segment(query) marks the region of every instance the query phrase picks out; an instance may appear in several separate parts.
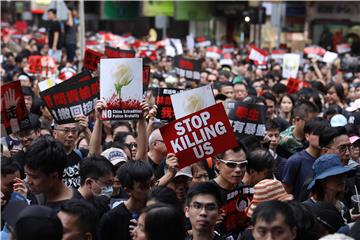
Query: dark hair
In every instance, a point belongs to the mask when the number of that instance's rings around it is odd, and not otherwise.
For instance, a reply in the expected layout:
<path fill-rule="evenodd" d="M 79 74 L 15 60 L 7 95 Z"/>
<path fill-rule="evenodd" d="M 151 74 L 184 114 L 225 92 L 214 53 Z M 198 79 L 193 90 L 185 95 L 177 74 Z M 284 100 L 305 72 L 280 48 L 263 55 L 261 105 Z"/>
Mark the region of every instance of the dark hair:
<path fill-rule="evenodd" d="M 289 204 L 285 202 L 283 202 L 276 200 L 270 200 L 272 201 L 267 201 L 260 204 L 256 207 L 251 218 L 251 222 L 254 226 L 256 222 L 259 219 L 263 220 L 268 223 L 272 221 L 276 218 L 277 214 L 281 214 L 285 219 L 285 223 L 291 228 L 296 227 L 296 223 L 293 211 Z"/>
<path fill-rule="evenodd" d="M 257 148 L 250 151 L 247 155 L 247 159 L 248 163 L 247 168 L 247 172 L 250 172 L 251 169 L 257 172 L 259 172 L 268 169 L 272 172 L 275 164 L 275 162 L 274 158 L 268 150 L 261 148 Z"/>
<path fill-rule="evenodd" d="M 134 185 L 134 181 L 135 182 L 145 183 L 152 178 L 153 172 L 152 168 L 147 162 L 139 160 L 129 160 L 121 166 L 118 170 L 116 174 L 122 185 L 124 187 L 132 189 Z"/>
<path fill-rule="evenodd" d="M 55 16 L 57 14 L 57 10 L 53 8 L 50 9 L 49 8 L 47 12 L 52 12 Z"/>
<path fill-rule="evenodd" d="M 324 119 L 320 117 L 317 117 L 315 118 L 305 122 L 304 129 L 304 133 L 312 134 L 320 136 L 323 132 L 326 127 L 330 127 L 330 126 L 329 122 Z"/>
<path fill-rule="evenodd" d="M 29 168 L 33 170 L 38 170 L 47 175 L 57 171 L 59 180 L 61 180 L 66 163 L 66 159 L 67 157 L 63 146 L 60 142 L 56 140 L 51 136 L 42 136 L 33 141 L 26 153 L 25 158 L 25 165 Z"/>
<path fill-rule="evenodd" d="M 328 117 L 329 115 L 342 114 L 343 110 L 341 107 L 335 104 L 330 105 L 327 109 L 326 109 L 324 113 L 324 117 Z"/>
<path fill-rule="evenodd" d="M 285 97 L 289 98 L 293 105 L 294 107 L 295 105 L 295 100 L 293 96 L 291 95 L 286 94 L 282 96 L 279 100 L 279 104 L 281 104 L 282 101 L 284 97 Z"/>
<path fill-rule="evenodd" d="M 143 213 L 145 214 L 145 222 L 144 226 L 145 232 L 147 239 L 152 240 L 167 240 L 171 235 L 171 239 L 176 240 L 184 240 L 185 236 L 184 218 L 182 214 L 174 208 L 168 205 L 164 204 L 156 204 L 148 207 L 144 209 Z"/>
<path fill-rule="evenodd" d="M 327 85 L 327 91 L 329 91 L 333 86 L 335 90 L 335 91 L 341 102 L 343 102 L 345 99 L 344 89 L 342 85 L 342 84 L 332 82 Z"/>
<path fill-rule="evenodd" d="M 113 166 L 105 157 L 101 156 L 93 156 L 83 159 L 80 163 L 80 168 L 79 172 L 80 178 L 80 185 L 84 185 L 86 178 L 91 178 L 98 179 L 107 174 L 113 173 Z"/>
<path fill-rule="evenodd" d="M 272 91 L 277 94 L 286 93 L 287 91 L 287 86 L 281 83 L 275 83 L 272 88 Z"/>
<path fill-rule="evenodd" d="M 318 113 L 319 111 L 315 104 L 312 103 L 312 102 L 304 100 L 302 100 L 294 107 L 293 112 L 293 117 L 298 117 L 302 119 L 304 119 L 306 118 L 308 113 Z"/>
<path fill-rule="evenodd" d="M 274 95 L 268 92 L 266 92 L 262 94 L 262 97 L 266 98 L 264 99 L 267 100 L 265 99 L 273 101 L 276 106 L 277 103 L 276 99 Z"/>
<path fill-rule="evenodd" d="M 279 132 L 281 128 L 278 122 L 272 119 L 268 119 L 266 122 L 265 126 L 267 131 L 272 130 L 279 130 Z"/>
<path fill-rule="evenodd" d="M 114 121 L 112 122 L 111 123 L 111 131 L 114 132 L 114 130 L 118 127 L 123 126 L 127 127 L 129 132 L 132 132 L 132 128 L 129 122 L 125 121 Z"/>
<path fill-rule="evenodd" d="M 12 174 L 16 172 L 21 170 L 20 164 L 12 158 L 10 157 L 2 156 L 1 159 L 1 175 L 3 176 L 8 174 Z"/>
<path fill-rule="evenodd" d="M 327 147 L 331 144 L 333 143 L 334 138 L 335 138 L 341 135 L 347 135 L 346 129 L 343 127 L 326 127 L 323 131 L 319 138 L 319 146 L 323 148 L 323 147 Z"/>
<path fill-rule="evenodd" d="M 215 198 L 217 205 L 218 203 L 219 208 L 221 207 L 223 203 L 221 193 L 218 187 L 215 186 L 214 183 L 210 182 L 202 182 L 195 185 L 188 190 L 186 200 L 186 205 L 189 206 L 192 200 L 195 196 L 203 194 L 203 195 L 208 194 L 206 195 L 211 195 Z"/>
<path fill-rule="evenodd" d="M 296 224 L 297 230 L 297 234 L 295 240 L 304 240 L 302 239 L 311 240 L 316 240 L 320 238 L 319 233 L 319 226 L 311 211 L 307 206 L 300 202 L 293 200 L 287 202 L 292 209 L 294 216 Z"/>
<path fill-rule="evenodd" d="M 130 132 L 118 132 L 115 136 L 113 142 L 120 142 L 121 144 L 125 144 L 126 138 L 130 135 L 134 137 L 134 138 L 136 137 L 134 133 Z"/>
<path fill-rule="evenodd" d="M 177 209 L 180 209 L 180 205 L 176 194 L 175 191 L 165 186 L 158 186 L 152 190 L 149 194 L 148 197 L 148 201 L 153 200 L 160 203 L 168 204 L 172 206 Z"/>
<path fill-rule="evenodd" d="M 245 148 L 243 144 L 238 141 L 238 146 L 235 147 L 231 149 L 232 151 L 236 152 L 240 152 L 242 149 L 245 153 Z M 223 152 L 216 155 L 216 158 L 223 159 L 224 156 L 226 151 Z"/>
<path fill-rule="evenodd" d="M 246 154 L 247 154 L 253 150 L 253 149 L 260 148 L 261 146 L 260 142 L 256 136 L 252 135 L 249 135 L 244 137 L 239 140 L 242 144 L 244 146 L 244 150 Z"/>
<path fill-rule="evenodd" d="M 61 207 L 60 211 L 77 217 L 76 221 L 76 225 L 79 230 L 80 231 L 84 234 L 88 232 L 92 234 L 93 238 L 96 237 L 97 233 L 96 232 L 97 226 L 99 219 L 98 214 L 94 206 L 88 202 L 84 200 L 76 199 L 71 199 L 73 200 L 66 201 Z"/>

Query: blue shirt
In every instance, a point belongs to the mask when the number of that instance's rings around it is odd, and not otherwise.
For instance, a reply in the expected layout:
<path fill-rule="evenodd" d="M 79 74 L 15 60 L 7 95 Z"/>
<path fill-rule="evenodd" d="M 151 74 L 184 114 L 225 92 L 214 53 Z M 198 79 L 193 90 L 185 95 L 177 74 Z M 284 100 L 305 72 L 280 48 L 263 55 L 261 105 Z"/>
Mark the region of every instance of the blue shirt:
<path fill-rule="evenodd" d="M 287 161 L 284 167 L 283 171 L 283 175 L 282 182 L 292 187 L 293 193 L 295 200 L 299 200 L 301 191 L 303 187 L 304 183 L 306 179 L 312 176 L 312 166 L 316 158 L 312 156 L 304 150 L 296 153 L 291 156 Z"/>

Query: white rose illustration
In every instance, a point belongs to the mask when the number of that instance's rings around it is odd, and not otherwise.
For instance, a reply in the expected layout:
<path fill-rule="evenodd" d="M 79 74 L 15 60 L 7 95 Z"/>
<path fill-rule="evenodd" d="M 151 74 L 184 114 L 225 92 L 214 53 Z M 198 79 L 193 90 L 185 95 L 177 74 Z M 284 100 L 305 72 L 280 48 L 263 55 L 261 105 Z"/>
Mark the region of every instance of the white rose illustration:
<path fill-rule="evenodd" d="M 191 95 L 186 98 L 184 106 L 184 110 L 189 114 L 196 112 L 204 108 L 204 102 L 200 95 Z"/>
<path fill-rule="evenodd" d="M 134 77 L 132 72 L 130 66 L 122 64 L 119 65 L 115 67 L 115 69 L 112 74 L 114 80 L 115 78 L 115 88 L 116 92 L 120 99 L 121 99 L 121 91 L 122 87 L 129 85 L 132 82 L 133 78 Z"/>

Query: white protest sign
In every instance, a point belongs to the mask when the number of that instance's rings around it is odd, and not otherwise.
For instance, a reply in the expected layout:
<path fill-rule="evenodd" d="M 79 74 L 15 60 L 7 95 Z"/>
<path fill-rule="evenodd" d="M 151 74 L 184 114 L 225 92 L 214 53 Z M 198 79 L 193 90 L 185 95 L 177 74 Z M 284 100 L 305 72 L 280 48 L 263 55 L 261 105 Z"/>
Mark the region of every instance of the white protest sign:
<path fill-rule="evenodd" d="M 165 47 L 166 55 L 171 57 L 175 57 L 177 55 L 181 55 L 183 54 L 183 50 L 181 41 L 180 39 L 176 39 L 170 38 L 165 40 Z"/>
<path fill-rule="evenodd" d="M 327 63 L 331 63 L 335 61 L 335 60 L 338 56 L 338 54 L 333 52 L 327 51 L 326 52 L 323 58 L 323 61 Z"/>
<path fill-rule="evenodd" d="M 294 54 L 290 53 L 292 54 L 284 54 L 283 63 L 283 68 L 282 77 L 286 78 L 293 77 L 291 78 L 296 78 L 298 71 L 300 63 L 300 57 L 298 54 Z"/>
<path fill-rule="evenodd" d="M 186 39 L 187 43 L 187 47 L 188 47 L 190 53 L 193 53 L 194 48 L 195 44 L 195 43 L 194 39 L 192 35 L 187 35 Z"/>
<path fill-rule="evenodd" d="M 211 86 L 205 86 L 175 94 L 170 96 L 171 97 L 172 105 L 174 110 L 175 118 L 178 119 L 208 107 L 214 105 L 215 101 L 213 93 Z"/>

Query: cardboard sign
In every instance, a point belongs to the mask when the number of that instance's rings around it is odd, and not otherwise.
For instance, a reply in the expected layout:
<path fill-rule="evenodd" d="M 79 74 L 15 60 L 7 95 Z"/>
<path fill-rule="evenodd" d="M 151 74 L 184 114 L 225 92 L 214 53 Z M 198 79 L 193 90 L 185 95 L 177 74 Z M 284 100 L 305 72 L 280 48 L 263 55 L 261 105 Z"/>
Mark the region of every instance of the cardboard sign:
<path fill-rule="evenodd" d="M 92 50 L 88 48 L 86 48 L 85 53 L 84 61 L 83 66 L 87 69 L 91 70 L 92 71 L 96 71 L 100 62 L 100 60 L 103 55 L 102 53 Z"/>
<path fill-rule="evenodd" d="M 339 54 L 348 53 L 346 52 L 351 52 L 351 48 L 350 44 L 344 43 L 342 44 L 340 44 L 336 45 L 336 49 Z"/>
<path fill-rule="evenodd" d="M 295 78 L 289 78 L 287 84 L 287 93 L 290 94 L 297 93 L 298 89 L 299 91 L 301 81 Z"/>
<path fill-rule="evenodd" d="M 211 41 L 207 39 L 208 38 L 203 36 L 201 37 L 196 37 L 195 40 L 195 47 L 199 48 L 202 47 L 207 47 L 211 45 Z"/>
<path fill-rule="evenodd" d="M 174 110 L 173 109 L 171 99 L 171 95 L 181 92 L 183 90 L 172 88 L 155 88 L 154 91 L 155 104 L 157 105 L 157 113 L 156 118 L 163 120 L 170 121 L 175 120 Z"/>
<path fill-rule="evenodd" d="M 215 100 L 211 86 L 207 84 L 207 86 L 200 87 L 172 95 L 171 96 L 172 105 L 174 109 L 175 118 L 178 119 L 206 108 L 215 104 Z"/>
<path fill-rule="evenodd" d="M 102 120 L 121 119 L 127 119 L 125 120 L 138 119 L 141 117 L 142 111 L 140 104 L 142 100 L 143 90 L 143 63 L 141 58 L 119 58 L 115 59 L 101 59 L 100 64 L 100 97 L 106 101 L 106 106 L 102 113 Z"/>
<path fill-rule="evenodd" d="M 24 100 L 24 95 L 23 97 L 20 81 L 12 81 L 14 82 L 7 83 L 1 86 L 1 136 L 4 136 L 24 130 L 29 129 L 31 126 L 30 121 L 28 117 L 28 112 Z"/>
<path fill-rule="evenodd" d="M 224 109 L 222 103 L 217 104 L 169 123 L 160 129 L 165 144 L 169 152 L 175 153 L 179 160 L 179 169 L 198 161 L 215 155 L 237 146 L 237 143 Z"/>
<path fill-rule="evenodd" d="M 97 77 L 93 78 L 92 77 L 89 71 L 86 70 L 65 81 L 51 88 L 39 93 L 55 121 L 59 124 L 62 124 L 76 122 L 75 118 L 80 115 L 87 115 L 94 110 L 96 102 L 99 98 L 99 81 Z"/>
<path fill-rule="evenodd" d="M 200 60 L 190 59 L 179 56 L 175 56 L 175 62 L 174 64 L 176 73 L 178 76 L 186 78 L 187 80 L 194 81 L 200 81 L 200 76 L 202 61 Z"/>
<path fill-rule="evenodd" d="M 182 44 L 180 39 L 169 38 L 171 39 L 165 39 L 165 48 L 166 56 L 175 57 L 177 55 L 182 55 L 183 53 L 183 49 Z"/>
<path fill-rule="evenodd" d="M 247 217 L 246 213 L 246 209 L 250 204 L 253 197 L 254 190 L 253 187 L 247 186 L 240 186 L 231 192 L 226 195 L 225 203 L 222 208 L 225 212 L 225 216 L 223 221 L 221 225 L 225 231 L 223 235 L 224 237 L 232 233 L 236 233 L 245 229 L 250 225 L 250 218 Z"/>
<path fill-rule="evenodd" d="M 265 123 L 266 119 L 266 113 L 267 107 L 263 105 L 254 104 L 238 101 L 228 101 L 225 105 L 228 112 L 228 116 L 232 127 L 235 134 L 240 138 L 249 135 L 254 135 L 260 139 L 264 137 L 266 133 Z"/>
<path fill-rule="evenodd" d="M 287 78 L 296 78 L 297 76 L 298 71 L 300 63 L 300 56 L 297 54 L 284 54 L 283 62 L 283 66 L 282 77 Z"/>
<path fill-rule="evenodd" d="M 267 55 L 266 51 L 263 50 L 259 48 L 252 46 L 249 52 L 248 59 L 253 60 L 255 62 L 266 62 L 267 60 Z"/>
<path fill-rule="evenodd" d="M 143 65 L 143 91 L 145 91 L 149 88 L 148 87 L 150 80 L 150 66 L 148 65 Z"/>
<path fill-rule="evenodd" d="M 334 62 L 338 56 L 338 54 L 333 52 L 327 51 L 326 52 L 323 58 L 323 62 L 330 63 Z"/>
<path fill-rule="evenodd" d="M 105 55 L 109 58 L 134 58 L 135 56 L 135 51 L 131 50 L 124 50 L 119 48 L 115 48 L 107 46 L 105 48 Z"/>

